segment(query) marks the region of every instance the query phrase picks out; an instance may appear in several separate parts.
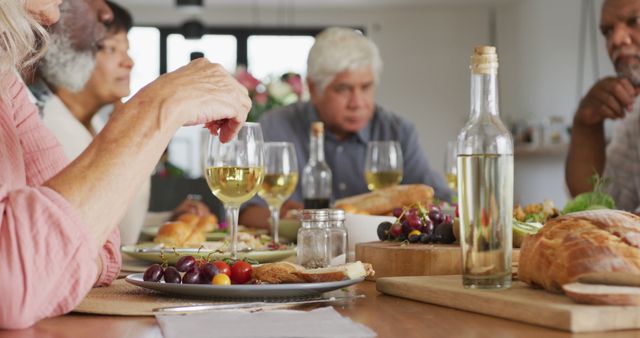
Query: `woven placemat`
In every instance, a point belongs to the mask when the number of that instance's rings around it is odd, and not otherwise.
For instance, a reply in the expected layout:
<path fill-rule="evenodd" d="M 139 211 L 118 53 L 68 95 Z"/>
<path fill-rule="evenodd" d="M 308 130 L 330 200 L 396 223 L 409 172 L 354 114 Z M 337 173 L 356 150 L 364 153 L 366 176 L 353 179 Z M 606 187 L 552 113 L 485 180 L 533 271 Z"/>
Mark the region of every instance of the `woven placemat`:
<path fill-rule="evenodd" d="M 111 286 L 99 288 L 93 288 L 85 298 L 73 312 L 106 315 L 137 316 L 153 316 L 152 309 L 162 307 L 192 305 L 195 304 L 220 304 L 226 302 L 214 301 L 204 298 L 177 298 L 151 290 L 145 289 L 128 283 L 123 279 L 118 279 L 113 282 Z"/>

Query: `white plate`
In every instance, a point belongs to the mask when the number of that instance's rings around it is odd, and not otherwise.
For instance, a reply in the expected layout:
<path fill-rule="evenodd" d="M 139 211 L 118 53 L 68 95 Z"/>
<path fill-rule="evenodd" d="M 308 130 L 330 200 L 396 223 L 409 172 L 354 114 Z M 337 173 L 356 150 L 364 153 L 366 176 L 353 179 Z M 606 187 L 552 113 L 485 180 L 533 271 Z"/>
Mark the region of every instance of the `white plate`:
<path fill-rule="evenodd" d="M 334 282 L 316 283 L 274 284 L 268 284 L 256 285 L 252 284 L 240 285 L 219 285 L 197 284 L 170 284 L 163 281 L 159 282 L 147 282 L 143 281 L 143 273 L 137 273 L 126 276 L 126 281 L 134 285 L 170 294 L 190 296 L 224 298 L 242 298 L 246 299 L 292 297 L 297 297 L 316 296 L 322 293 L 342 288 L 362 282 L 364 278 Z"/>
<path fill-rule="evenodd" d="M 162 249 L 156 244 L 151 242 L 147 242 L 134 245 L 122 246 L 120 251 L 131 257 L 150 262 L 163 263 L 162 255 L 166 258 L 169 264 L 175 264 L 180 257 L 184 255 L 190 255 L 206 257 L 213 259 L 220 259 L 230 257 L 230 252 L 218 253 L 213 249 L 207 248 L 200 249 L 196 248 L 176 248 L 174 253 L 174 248 L 166 248 Z M 260 263 L 276 262 L 287 258 L 296 254 L 296 248 L 292 246 L 286 249 L 276 250 L 257 250 L 246 252 L 238 252 L 239 259 L 248 259 L 256 261 Z M 213 246 L 215 241 L 208 244 Z"/>
<path fill-rule="evenodd" d="M 225 229 L 221 231 L 205 232 L 204 234 L 207 241 L 215 241 L 224 240 L 228 233 Z M 149 237 L 154 238 L 158 233 L 160 226 L 147 226 L 141 229 L 141 233 Z"/>

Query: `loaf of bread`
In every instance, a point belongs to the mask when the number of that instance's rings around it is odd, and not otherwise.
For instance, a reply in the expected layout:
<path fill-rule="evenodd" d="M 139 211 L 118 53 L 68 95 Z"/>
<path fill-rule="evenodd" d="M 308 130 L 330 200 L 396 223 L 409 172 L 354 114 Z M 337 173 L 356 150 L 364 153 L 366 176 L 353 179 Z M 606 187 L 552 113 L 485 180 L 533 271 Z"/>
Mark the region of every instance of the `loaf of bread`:
<path fill-rule="evenodd" d="M 536 235 L 525 237 L 520 252 L 518 278 L 531 285 L 542 287 L 550 291 L 561 292 L 563 285 L 577 281 L 592 283 L 640 286 L 640 217 L 624 211 L 603 209 L 573 213 L 548 221 Z"/>
<path fill-rule="evenodd" d="M 204 233 L 195 227 L 180 221 L 174 222 L 167 222 L 159 229 L 158 233 L 154 239 L 154 243 L 163 244 L 167 247 L 185 248 L 186 247 L 200 247 L 206 240 Z"/>
<path fill-rule="evenodd" d="M 358 261 L 337 266 L 315 269 L 306 269 L 299 265 L 287 262 L 281 262 L 264 264 L 254 268 L 252 278 L 256 281 L 262 283 L 276 284 L 287 283 L 315 283 L 341 281 L 347 279 L 356 279 L 374 275 L 374 271 L 371 264 L 363 263 Z"/>
<path fill-rule="evenodd" d="M 413 184 L 409 185 L 399 185 L 376 190 L 372 192 L 353 196 L 341 199 L 336 201 L 335 207 L 344 209 L 348 211 L 354 210 L 363 211 L 372 215 L 386 215 L 391 213 L 394 208 L 412 205 L 418 202 L 424 205 L 432 203 L 434 196 L 434 191 L 432 187 L 421 184 Z"/>

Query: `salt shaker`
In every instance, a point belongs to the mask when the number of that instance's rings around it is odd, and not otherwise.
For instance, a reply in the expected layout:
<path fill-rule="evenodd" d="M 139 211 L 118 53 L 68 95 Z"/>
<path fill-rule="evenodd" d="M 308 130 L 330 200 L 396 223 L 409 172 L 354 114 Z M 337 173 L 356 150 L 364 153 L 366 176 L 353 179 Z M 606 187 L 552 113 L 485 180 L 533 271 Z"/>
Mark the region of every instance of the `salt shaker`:
<path fill-rule="evenodd" d="M 329 226 L 330 240 L 330 265 L 332 266 L 346 263 L 347 251 L 347 240 L 348 242 L 347 232 L 344 224 L 345 220 L 345 212 L 341 209 L 328 209 L 330 228 Z"/>
<path fill-rule="evenodd" d="M 298 264 L 306 268 L 318 268 L 327 267 L 330 262 L 330 242 L 329 219 L 329 211 L 326 209 L 304 209 L 300 215 L 301 225 L 297 237 L 297 260 Z"/>

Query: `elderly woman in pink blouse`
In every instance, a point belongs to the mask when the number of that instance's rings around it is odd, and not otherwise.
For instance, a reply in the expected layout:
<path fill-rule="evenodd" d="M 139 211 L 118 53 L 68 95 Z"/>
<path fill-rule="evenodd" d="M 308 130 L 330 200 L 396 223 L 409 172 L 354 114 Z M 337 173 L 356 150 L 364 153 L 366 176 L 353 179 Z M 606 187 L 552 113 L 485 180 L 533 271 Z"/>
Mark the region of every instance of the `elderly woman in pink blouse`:
<path fill-rule="evenodd" d="M 46 33 L 41 26 L 53 24 L 58 20 L 60 0 L 0 0 L 0 266 L 3 271 L 0 275 L 0 328 L 25 328 L 44 318 L 63 314 L 72 310 L 93 286 L 108 285 L 116 276 L 120 268 L 119 244 L 116 224 L 142 182 L 148 177 L 174 132 L 182 125 L 205 124 L 225 141 L 231 139 L 240 128 L 250 107 L 247 91 L 219 66 L 200 59 L 172 73 L 165 74 L 142 90 L 126 104 L 115 112 L 105 128 L 79 157 L 69 164 L 58 142 L 42 124 L 37 114 L 37 109 L 29 100 L 26 87 L 16 74 L 23 68 L 33 66 L 42 52 L 35 41 L 46 41 Z"/>

